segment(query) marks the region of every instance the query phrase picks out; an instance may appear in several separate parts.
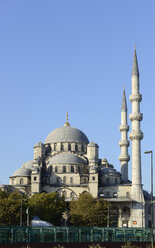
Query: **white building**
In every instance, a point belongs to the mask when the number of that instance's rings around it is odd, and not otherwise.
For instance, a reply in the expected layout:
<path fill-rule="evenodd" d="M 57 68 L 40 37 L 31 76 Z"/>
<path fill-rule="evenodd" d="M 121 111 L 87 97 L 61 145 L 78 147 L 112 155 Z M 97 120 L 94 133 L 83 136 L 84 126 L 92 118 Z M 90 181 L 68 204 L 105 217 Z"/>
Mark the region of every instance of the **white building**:
<path fill-rule="evenodd" d="M 140 123 L 143 117 L 140 111 L 140 104 L 142 97 L 139 91 L 139 74 L 136 51 L 135 49 L 132 76 L 132 93 L 129 98 L 132 104 L 132 112 L 129 117 L 132 124 L 132 129 L 129 136 L 132 144 L 132 183 L 128 178 L 128 162 L 130 158 L 128 154 L 128 149 L 129 143 L 128 138 L 127 109 L 125 90 L 123 90 L 123 95 L 121 113 L 121 126 L 120 124 L 121 140 L 119 143 L 121 149 L 121 153 L 119 157 L 121 164 L 121 173 L 115 170 L 113 166 L 105 158 L 101 159 L 98 156 L 98 145 L 93 142 L 89 142 L 88 138 L 83 132 L 78 129 L 71 127 L 68 121 L 68 114 L 65 125 L 49 133 L 44 143 L 40 142 L 34 146 L 34 159 L 24 163 L 20 169 L 16 170 L 10 178 L 10 185 L 14 188 L 18 189 L 31 195 L 36 193 L 47 192 L 51 192 L 55 191 L 64 195 L 67 201 L 71 201 L 72 198 L 77 198 L 82 193 L 89 192 L 95 197 L 102 197 L 106 199 L 115 207 L 117 214 L 117 219 L 116 224 L 120 227 L 148 227 L 150 224 L 150 197 L 148 193 L 143 190 L 141 176 L 141 141 L 143 134 L 140 129 Z"/>

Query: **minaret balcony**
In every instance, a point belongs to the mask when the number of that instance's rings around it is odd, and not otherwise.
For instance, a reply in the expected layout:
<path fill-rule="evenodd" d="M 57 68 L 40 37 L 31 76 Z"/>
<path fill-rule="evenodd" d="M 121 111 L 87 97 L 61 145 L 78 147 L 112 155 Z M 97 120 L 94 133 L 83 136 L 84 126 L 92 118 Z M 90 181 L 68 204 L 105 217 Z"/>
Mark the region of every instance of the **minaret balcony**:
<path fill-rule="evenodd" d="M 130 121 L 136 121 L 134 120 L 138 121 L 141 121 L 143 118 L 143 114 L 141 113 L 132 113 L 128 115 L 130 116 L 129 117 Z"/>
<path fill-rule="evenodd" d="M 128 162 L 130 160 L 130 156 L 128 155 L 120 155 L 119 157 L 119 161 L 122 162 L 123 161 Z"/>
<path fill-rule="evenodd" d="M 141 102 L 142 98 L 142 95 L 140 94 L 133 94 L 129 96 L 130 101 L 131 103 L 135 101 L 140 102 Z"/>
<path fill-rule="evenodd" d="M 130 140 L 135 140 L 133 139 L 138 140 L 144 139 L 143 138 L 143 132 L 141 130 L 138 132 L 131 132 L 129 135 Z"/>
<path fill-rule="evenodd" d="M 128 131 L 129 130 L 129 126 L 127 125 L 121 125 L 119 128 L 120 131 Z"/>
<path fill-rule="evenodd" d="M 122 147 L 122 146 L 127 147 L 131 144 L 130 143 L 128 140 L 122 140 L 120 141 L 119 142 L 119 146 Z"/>

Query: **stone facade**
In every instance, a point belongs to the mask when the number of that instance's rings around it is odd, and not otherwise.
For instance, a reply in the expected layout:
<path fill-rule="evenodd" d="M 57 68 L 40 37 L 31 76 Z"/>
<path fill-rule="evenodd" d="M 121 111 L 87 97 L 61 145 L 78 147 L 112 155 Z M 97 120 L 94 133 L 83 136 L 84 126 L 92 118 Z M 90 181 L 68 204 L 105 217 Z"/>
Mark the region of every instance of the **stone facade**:
<path fill-rule="evenodd" d="M 128 162 L 130 158 L 128 154 L 128 148 L 129 144 L 128 137 L 128 133 L 129 127 L 127 123 L 127 107 L 126 103 L 125 90 L 123 91 L 123 95 L 121 113 L 121 124 L 120 128 L 121 136 L 121 140 L 119 143 L 121 149 L 121 153 L 119 157 L 121 164 L 121 173 L 115 170 L 113 165 L 110 164 L 106 158 L 100 159 L 98 153 L 99 148 L 97 144 L 89 141 L 85 134 L 78 129 L 71 127 L 68 121 L 68 113 L 65 125 L 52 131 L 47 137 L 44 143 L 39 142 L 34 147 L 34 156 L 33 160 L 24 163 L 20 169 L 16 170 L 10 178 L 10 185 L 15 188 L 30 195 L 43 192 L 56 192 L 65 196 L 66 202 L 78 198 L 79 194 L 86 192 L 90 193 L 97 198 L 105 198 L 115 208 L 117 215 L 117 226 L 122 227 L 148 227 L 150 222 L 150 211 L 149 206 L 150 196 L 147 192 L 143 191 L 141 176 L 141 146 L 140 142 L 143 136 L 139 126 L 143 116 L 140 112 L 140 102 L 142 98 L 139 92 L 139 75 L 136 51 L 135 49 L 132 77 L 132 92 L 130 99 L 132 106 L 132 114 L 130 114 L 130 119 L 132 123 L 132 129 L 129 137 L 132 144 L 132 183 L 128 178 Z"/>

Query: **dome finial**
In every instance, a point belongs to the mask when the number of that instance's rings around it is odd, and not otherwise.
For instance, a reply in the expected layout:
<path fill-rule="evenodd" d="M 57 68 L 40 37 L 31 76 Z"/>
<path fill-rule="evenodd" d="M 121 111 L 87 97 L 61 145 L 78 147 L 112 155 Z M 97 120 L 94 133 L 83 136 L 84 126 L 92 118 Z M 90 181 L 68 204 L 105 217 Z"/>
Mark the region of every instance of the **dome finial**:
<path fill-rule="evenodd" d="M 69 122 L 68 121 L 68 111 L 66 114 L 66 124 L 65 122 L 64 126 L 70 126 Z"/>

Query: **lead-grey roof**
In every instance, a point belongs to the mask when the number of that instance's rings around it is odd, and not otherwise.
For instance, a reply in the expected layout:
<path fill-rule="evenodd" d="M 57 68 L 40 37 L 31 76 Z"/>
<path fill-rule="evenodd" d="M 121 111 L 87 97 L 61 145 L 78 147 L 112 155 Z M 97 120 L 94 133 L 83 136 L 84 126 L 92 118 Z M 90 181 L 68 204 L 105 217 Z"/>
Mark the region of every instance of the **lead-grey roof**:
<path fill-rule="evenodd" d="M 33 165 L 33 160 L 29 160 L 29 161 L 23 163 L 22 168 L 32 169 Z"/>
<path fill-rule="evenodd" d="M 53 164 L 73 164 L 84 165 L 85 163 L 83 159 L 73 154 L 69 153 L 61 153 L 56 155 L 55 155 L 50 159 L 50 163 Z"/>
<path fill-rule="evenodd" d="M 65 126 L 58 128 L 51 132 L 47 137 L 44 144 L 51 143 L 68 142 L 84 143 L 87 144 L 89 143 L 89 141 L 85 134 L 80 130 L 72 127 L 70 126 Z"/>
<path fill-rule="evenodd" d="M 121 173 L 117 171 L 113 168 L 105 167 L 106 168 L 102 168 L 100 171 L 100 175 L 121 175 Z"/>
<path fill-rule="evenodd" d="M 14 177 L 17 176 L 30 176 L 31 174 L 31 170 L 26 168 L 22 168 L 18 169 L 14 172 L 12 176 Z"/>

